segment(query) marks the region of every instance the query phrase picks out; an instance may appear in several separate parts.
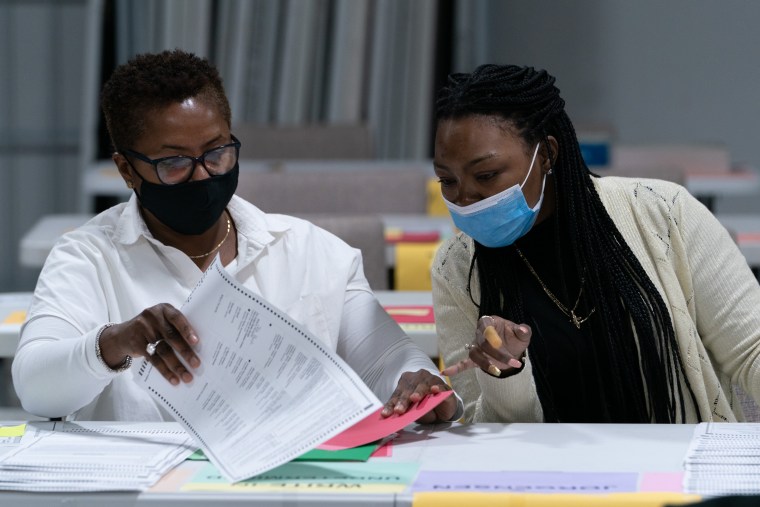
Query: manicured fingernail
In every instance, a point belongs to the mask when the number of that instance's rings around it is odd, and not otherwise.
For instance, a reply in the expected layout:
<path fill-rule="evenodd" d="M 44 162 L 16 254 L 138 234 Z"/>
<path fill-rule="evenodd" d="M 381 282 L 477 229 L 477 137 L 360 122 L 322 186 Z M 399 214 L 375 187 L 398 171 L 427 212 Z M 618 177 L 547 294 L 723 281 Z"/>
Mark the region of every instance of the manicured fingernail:
<path fill-rule="evenodd" d="M 523 334 L 527 334 L 529 331 L 529 330 L 526 326 L 522 325 L 521 324 L 518 328 Z"/>
<path fill-rule="evenodd" d="M 392 411 L 390 408 L 387 407 L 383 409 L 382 412 L 383 415 L 390 415 Z"/>
<path fill-rule="evenodd" d="M 498 367 L 494 366 L 496 365 L 490 364 L 487 371 L 492 375 L 496 376 L 500 376 L 501 375 L 501 371 Z"/>
<path fill-rule="evenodd" d="M 518 360 L 514 358 L 510 358 L 507 364 L 512 367 L 515 368 L 520 368 L 522 367 L 522 363 Z"/>
<path fill-rule="evenodd" d="M 405 409 L 404 405 L 402 403 L 398 403 L 395 407 L 394 409 L 397 411 L 399 411 L 403 412 Z"/>
<path fill-rule="evenodd" d="M 198 368 L 200 365 L 200 360 L 196 357 L 194 357 L 190 359 L 190 365 L 195 368 Z"/>
<path fill-rule="evenodd" d="M 171 377 L 170 380 L 169 380 L 172 385 L 177 385 L 179 384 L 179 380 L 175 377 Z"/>
<path fill-rule="evenodd" d="M 195 344 L 200 340 L 198 338 L 194 333 L 189 336 L 190 343 Z"/>
<path fill-rule="evenodd" d="M 188 383 L 192 381 L 192 374 L 191 376 L 188 372 L 184 372 L 182 375 L 182 380 L 187 383 Z"/>

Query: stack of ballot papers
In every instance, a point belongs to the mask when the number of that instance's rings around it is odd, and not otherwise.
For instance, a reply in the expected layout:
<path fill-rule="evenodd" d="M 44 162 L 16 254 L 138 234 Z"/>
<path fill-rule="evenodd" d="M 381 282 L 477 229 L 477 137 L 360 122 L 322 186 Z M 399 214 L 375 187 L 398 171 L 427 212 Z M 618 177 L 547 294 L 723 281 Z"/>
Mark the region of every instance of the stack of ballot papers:
<path fill-rule="evenodd" d="M 48 430 L 27 425 L 26 434 L 16 446 L 0 455 L 0 490 L 55 492 L 112 491 L 144 490 L 152 486 L 166 473 L 189 456 L 197 447 L 190 436 L 176 423 L 121 423 L 112 425 L 101 423 L 67 423 L 56 423 L 56 429 Z"/>
<path fill-rule="evenodd" d="M 190 294 L 181 309 L 199 337 L 195 350 L 201 361 L 200 368 L 188 368 L 194 375 L 193 381 L 172 386 L 148 360 L 136 361 L 129 373 L 179 424 L 173 432 L 137 425 L 125 432 L 123 423 L 105 424 L 65 423 L 62 430 L 43 433 L 31 442 L 23 442 L 17 450 L 0 456 L 0 489 L 51 491 L 140 490 L 150 486 L 167 471 L 199 448 L 228 482 L 238 482 L 276 468 L 319 447 L 323 451 L 339 451 L 379 441 L 410 424 L 451 394 L 451 390 L 426 397 L 402 416 L 381 417 L 382 404 L 367 385 L 335 351 L 328 336 L 320 336 L 239 283 L 226 271 L 217 257 Z"/>
<path fill-rule="evenodd" d="M 760 494 L 760 423 L 716 423 L 710 422 L 697 425 L 685 458 L 684 491 L 704 496 L 742 495 Z"/>
<path fill-rule="evenodd" d="M 226 271 L 217 256 L 182 306 L 182 311 L 200 339 L 194 349 L 201 361 L 200 368 L 187 368 L 195 374 L 192 382 L 173 386 L 144 358 L 134 372 L 136 381 L 193 436 L 208 458 L 228 481 L 237 482 L 267 471 L 292 460 L 315 448 L 380 409 L 382 404 L 366 384 L 329 345 L 330 336 L 318 336 L 291 316 L 242 285 Z M 300 311 L 315 312 L 317 308 L 305 308 Z"/>

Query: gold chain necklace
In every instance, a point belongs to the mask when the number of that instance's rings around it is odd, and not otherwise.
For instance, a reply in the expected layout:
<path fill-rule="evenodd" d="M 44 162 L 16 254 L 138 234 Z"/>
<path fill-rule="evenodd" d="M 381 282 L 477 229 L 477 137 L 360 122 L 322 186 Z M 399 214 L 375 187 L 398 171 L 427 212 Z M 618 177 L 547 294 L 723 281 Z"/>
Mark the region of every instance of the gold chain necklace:
<path fill-rule="evenodd" d="M 580 290 L 574 306 L 570 309 L 563 305 L 549 289 L 540 278 L 527 259 L 517 247 L 515 250 L 539 283 L 544 291 L 560 310 L 567 316 L 577 329 L 580 329 L 582 323 L 588 320 L 595 311 L 594 307 L 585 318 L 578 317 L 575 313 L 580 301 L 586 276 L 581 276 Z"/>
<path fill-rule="evenodd" d="M 218 250 L 224 243 L 227 239 L 229 235 L 231 228 L 231 221 L 228 213 L 227 220 L 227 230 L 225 235 L 223 239 L 213 249 L 208 252 L 204 254 L 199 255 L 189 256 L 189 258 L 194 259 L 204 258 L 210 255 Z"/>

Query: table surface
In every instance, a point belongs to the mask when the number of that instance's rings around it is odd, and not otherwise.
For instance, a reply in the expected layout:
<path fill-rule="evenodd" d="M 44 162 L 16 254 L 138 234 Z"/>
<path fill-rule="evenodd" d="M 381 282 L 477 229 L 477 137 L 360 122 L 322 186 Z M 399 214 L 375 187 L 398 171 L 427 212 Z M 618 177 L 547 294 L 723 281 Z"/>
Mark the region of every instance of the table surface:
<path fill-rule="evenodd" d="M 760 268 L 760 214 L 730 214 L 720 213 L 715 216 L 721 223 L 725 227 L 734 234 L 738 246 L 750 267 L 757 269 Z"/>
<path fill-rule="evenodd" d="M 41 217 L 23 236 L 19 244 L 19 256 L 20 264 L 25 267 L 39 268 L 43 265 L 50 251 L 62 234 L 82 225 L 95 215 L 89 214 L 54 214 Z M 436 233 L 440 239 L 444 239 L 454 234 L 454 227 L 450 216 L 432 216 L 421 214 L 386 214 L 379 215 L 382 219 L 387 232 L 398 231 L 409 234 L 420 233 Z M 389 267 L 395 266 L 395 252 L 394 243 L 389 243 L 386 249 L 386 262 Z"/>
<path fill-rule="evenodd" d="M 716 213 L 715 215 L 722 225 L 736 233 L 760 233 L 760 214 L 756 214 L 748 213 L 744 214 L 740 213 L 733 214 L 729 213 Z"/>
<path fill-rule="evenodd" d="M 95 215 L 89 214 L 55 214 L 43 216 L 22 237 L 19 244 L 19 261 L 22 266 L 29 267 L 42 267 L 49 253 L 57 241 L 63 234 L 84 224 Z"/>
<path fill-rule="evenodd" d="M 18 343 L 18 337 L 21 326 L 21 322 L 5 323 L 6 319 L 18 312 L 26 310 L 31 300 L 32 292 L 23 293 L 0 293 L 0 357 L 13 357 Z M 432 296 L 430 292 L 422 291 L 375 291 L 376 296 L 383 306 L 432 306 Z M 437 338 L 434 325 L 419 326 L 401 325 L 410 337 L 429 357 L 434 358 L 438 356 L 438 349 Z"/>
<path fill-rule="evenodd" d="M 756 170 L 752 168 L 746 168 L 740 167 L 726 172 L 704 173 L 691 173 L 687 171 L 684 176 L 684 185 L 691 194 L 697 196 L 723 197 L 754 194 L 760 187 L 760 173 Z"/>
<path fill-rule="evenodd" d="M 19 312 L 25 313 L 31 300 L 32 293 L 28 292 L 21 293 L 0 293 L 0 358 L 5 357 L 13 357 L 17 346 L 19 333 L 21 326 L 18 317 L 20 317 Z"/>
<path fill-rule="evenodd" d="M 694 425 L 544 424 L 484 424 L 462 425 L 455 423 L 435 426 L 412 426 L 403 431 L 394 442 L 391 458 L 371 458 L 371 461 L 418 463 L 420 472 L 562 472 L 679 474 L 683 469 L 683 460 L 694 430 Z M 355 495 L 348 493 L 258 493 L 247 491 L 232 493 L 187 492 L 179 490 L 204 463 L 186 461 L 147 492 L 47 494 L 0 492 L 0 504 L 7 505 L 181 505 L 214 505 L 219 502 L 229 505 L 271 504 L 282 505 L 368 505 L 411 505 L 413 496 L 410 487 L 401 493 L 386 493 Z"/>
<path fill-rule="evenodd" d="M 760 173 L 752 167 L 737 167 L 727 171 L 705 172 L 684 172 L 684 185 L 693 195 L 710 198 L 725 196 L 755 194 L 760 187 Z M 58 237 L 67 230 L 83 223 L 91 215 L 79 214 L 77 215 L 55 215 L 43 218 L 25 234 L 19 246 L 19 258 L 22 265 L 28 267 L 40 267 Z M 84 179 L 85 193 L 115 195 L 126 198 L 132 193 L 125 185 L 110 160 L 96 165 L 89 171 Z M 383 218 L 387 229 L 403 229 L 409 232 L 425 232 L 438 231 L 443 239 L 452 233 L 452 223 L 450 217 L 431 217 L 423 215 L 400 215 L 384 214 Z M 760 265 L 760 247 L 749 246 L 749 252 L 744 254 L 753 266 Z M 386 250 L 387 266 L 392 267 L 395 262 L 394 246 L 390 243 Z M 267 170 L 267 164 L 248 160 L 251 170 Z"/>
<path fill-rule="evenodd" d="M 714 170 L 684 171 L 684 185 L 695 195 L 733 195 L 750 193 L 760 187 L 760 175 L 754 168 L 738 166 L 727 170 Z M 127 188 L 111 160 L 95 164 L 86 171 L 83 179 L 84 193 L 91 195 L 112 195 L 124 197 L 131 195 L 132 191 Z M 297 161 L 287 161 L 288 170 L 336 170 L 337 166 L 333 161 L 327 166 L 321 166 L 319 162 Z M 271 165 L 263 161 L 241 160 L 241 170 L 264 171 L 272 171 Z M 365 166 L 372 168 L 384 166 L 393 167 L 393 163 L 378 161 L 368 161 Z M 347 170 L 353 170 L 363 164 L 353 161 L 349 163 L 343 161 L 340 166 Z M 430 162 L 420 162 L 426 168 L 430 166 Z M 401 161 L 407 166 L 410 161 Z"/>
<path fill-rule="evenodd" d="M 376 296 L 381 305 L 386 306 L 427 306 L 432 307 L 432 295 L 430 291 L 375 291 Z M 434 324 L 426 325 L 401 324 L 402 328 L 407 334 L 430 358 L 438 358 L 438 340 Z"/>

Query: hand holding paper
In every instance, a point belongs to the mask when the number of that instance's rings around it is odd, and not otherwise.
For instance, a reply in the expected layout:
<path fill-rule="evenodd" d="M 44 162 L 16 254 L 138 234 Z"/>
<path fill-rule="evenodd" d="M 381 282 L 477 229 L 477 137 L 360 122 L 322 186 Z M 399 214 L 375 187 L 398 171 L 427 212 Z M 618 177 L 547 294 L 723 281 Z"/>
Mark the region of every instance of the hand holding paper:
<path fill-rule="evenodd" d="M 450 390 L 449 386 L 440 378 L 425 370 L 419 370 L 415 372 L 407 372 L 403 373 L 395 390 L 381 412 L 381 417 L 387 417 L 393 414 L 399 415 L 404 414 L 414 404 L 423 400 L 426 396 L 431 394 L 435 395 Z M 423 423 L 433 423 L 439 421 L 450 421 L 457 409 L 457 402 L 455 398 L 450 398 L 444 403 L 426 412 L 421 413 L 418 422 Z"/>
<path fill-rule="evenodd" d="M 383 417 L 379 409 L 336 436 L 320 445 L 318 449 L 336 450 L 354 447 L 384 438 L 398 431 L 417 420 L 423 415 L 432 411 L 446 400 L 456 400 L 452 395 L 453 391 L 449 390 L 427 396 L 404 413 L 399 415 L 395 414 L 388 417 Z"/>

